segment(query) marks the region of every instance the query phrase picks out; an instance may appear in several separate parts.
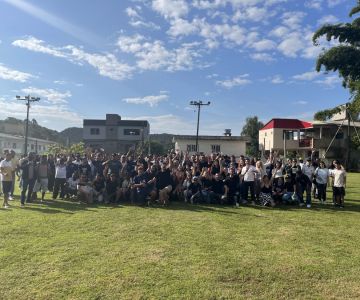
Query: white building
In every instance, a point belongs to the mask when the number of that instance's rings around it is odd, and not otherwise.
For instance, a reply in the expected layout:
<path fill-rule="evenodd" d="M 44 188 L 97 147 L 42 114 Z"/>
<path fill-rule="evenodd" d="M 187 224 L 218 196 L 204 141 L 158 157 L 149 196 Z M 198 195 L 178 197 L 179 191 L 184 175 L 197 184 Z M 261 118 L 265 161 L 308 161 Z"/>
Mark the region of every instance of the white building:
<path fill-rule="evenodd" d="M 234 155 L 238 157 L 246 154 L 247 145 L 250 143 L 250 139 L 248 137 L 236 136 L 198 136 L 198 144 L 199 150 L 198 152 L 206 154 L 217 153 L 222 153 L 228 155 Z M 196 152 L 196 136 L 186 135 L 176 135 L 173 137 L 173 141 L 175 144 L 175 151 L 179 151 L 188 152 L 192 154 Z"/>
<path fill-rule="evenodd" d="M 25 139 L 23 136 L 0 133 L 0 153 L 3 153 L 4 150 L 14 150 L 16 154 L 20 154 L 24 153 L 25 145 Z M 54 144 L 56 143 L 51 141 L 35 138 L 29 137 L 28 140 L 28 152 L 34 152 L 40 154 L 47 152 L 49 146 Z"/>

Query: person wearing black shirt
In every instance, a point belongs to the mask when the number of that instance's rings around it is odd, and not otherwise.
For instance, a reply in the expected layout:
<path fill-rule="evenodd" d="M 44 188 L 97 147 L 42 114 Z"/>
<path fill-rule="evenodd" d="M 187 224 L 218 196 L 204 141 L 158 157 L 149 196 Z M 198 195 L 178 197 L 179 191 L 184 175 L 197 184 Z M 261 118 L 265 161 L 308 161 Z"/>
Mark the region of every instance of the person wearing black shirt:
<path fill-rule="evenodd" d="M 91 177 L 91 168 L 89 164 L 88 163 L 87 158 L 83 158 L 81 163 L 78 168 L 79 170 L 79 174 L 81 175 L 85 175 L 86 177 L 86 178 L 90 179 Z"/>
<path fill-rule="evenodd" d="M 168 204 L 169 200 L 169 196 L 172 190 L 173 180 L 171 174 L 171 172 L 169 168 L 168 169 L 164 163 L 163 165 L 162 163 L 160 172 L 156 175 L 156 187 L 158 191 L 159 195 L 159 202 L 164 205 Z"/>
<path fill-rule="evenodd" d="M 210 193 L 210 199 L 211 203 L 218 203 L 223 204 L 227 197 L 228 188 L 221 179 L 220 176 L 221 175 L 217 173 L 214 178 L 212 182 L 212 189 Z"/>
<path fill-rule="evenodd" d="M 306 175 L 300 170 L 301 171 L 297 171 L 295 179 L 295 190 L 299 203 L 300 207 L 304 205 L 304 201 L 303 196 L 304 192 L 309 184 L 311 185 L 311 182 L 308 176 Z M 307 207 L 310 208 L 311 206 L 311 202 L 309 203 L 307 198 Z"/>
<path fill-rule="evenodd" d="M 111 174 L 107 181 L 106 182 L 106 203 L 116 203 L 118 200 L 118 191 L 119 183 L 116 174 Z"/>
<path fill-rule="evenodd" d="M 235 173 L 235 169 L 234 168 L 230 168 L 229 171 L 229 175 L 226 177 L 225 182 L 224 182 L 228 189 L 228 195 L 227 193 L 228 198 L 228 202 L 229 204 L 233 204 L 236 206 L 238 206 L 238 199 L 239 191 L 240 179 L 238 175 L 238 174 Z"/>
<path fill-rule="evenodd" d="M 143 166 L 139 166 L 137 169 L 138 174 L 134 177 L 133 182 L 131 186 L 131 194 L 132 194 L 131 198 L 137 203 L 141 205 L 145 205 L 146 203 L 146 198 L 148 194 L 147 183 L 149 181 L 147 175 L 144 171 Z"/>
<path fill-rule="evenodd" d="M 102 202 L 105 190 L 105 181 L 103 176 L 101 175 L 103 174 L 97 174 L 93 183 L 94 199 L 98 202 Z"/>
<path fill-rule="evenodd" d="M 192 177 L 192 181 L 188 188 L 185 192 L 185 202 L 190 201 L 191 204 L 193 204 L 202 200 L 202 196 L 201 192 L 202 188 L 201 184 L 200 184 L 197 176 Z"/>

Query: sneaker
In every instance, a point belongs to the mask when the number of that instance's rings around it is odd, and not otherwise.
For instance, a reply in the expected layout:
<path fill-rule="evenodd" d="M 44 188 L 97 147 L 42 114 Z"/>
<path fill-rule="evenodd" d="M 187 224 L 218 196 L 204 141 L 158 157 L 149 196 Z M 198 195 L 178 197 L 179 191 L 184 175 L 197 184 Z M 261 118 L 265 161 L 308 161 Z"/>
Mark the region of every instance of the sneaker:
<path fill-rule="evenodd" d="M 302 207 L 304 206 L 304 203 L 300 203 L 299 206 Z"/>
<path fill-rule="evenodd" d="M 4 209 L 8 209 L 9 207 L 9 205 L 4 205 L 4 207 L 3 205 Z"/>
<path fill-rule="evenodd" d="M 13 201 L 14 200 L 12 196 L 9 196 L 8 199 L 9 201 Z"/>
<path fill-rule="evenodd" d="M 307 204 L 306 208 L 307 206 L 307 208 L 311 208 L 311 204 Z"/>
<path fill-rule="evenodd" d="M 247 201 L 246 200 L 242 200 L 242 204 L 247 204 Z"/>
<path fill-rule="evenodd" d="M 21 204 L 20 207 L 23 208 L 25 207 L 25 204 Z"/>
<path fill-rule="evenodd" d="M 237 201 L 236 203 L 236 207 L 238 208 L 239 207 L 239 203 Z"/>

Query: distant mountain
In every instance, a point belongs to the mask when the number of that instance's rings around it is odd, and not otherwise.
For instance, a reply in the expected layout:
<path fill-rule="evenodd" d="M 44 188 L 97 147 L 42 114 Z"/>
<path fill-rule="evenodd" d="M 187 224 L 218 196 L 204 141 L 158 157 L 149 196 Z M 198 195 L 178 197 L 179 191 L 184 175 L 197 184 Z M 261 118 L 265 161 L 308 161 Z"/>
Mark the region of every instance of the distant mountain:
<path fill-rule="evenodd" d="M 56 142 L 63 145 L 70 145 L 76 143 L 82 142 L 82 135 L 83 129 L 74 127 L 65 129 L 61 133 L 55 130 L 49 129 L 38 124 L 36 120 L 32 119 L 33 120 L 29 120 L 29 136 L 32 137 L 51 141 Z M 0 120 L 0 132 L 8 134 L 17 135 L 23 136 L 25 131 L 26 120 L 22 120 L 10 117 L 4 120 Z"/>
<path fill-rule="evenodd" d="M 82 141 L 83 137 L 83 128 L 71 127 L 60 132 L 59 134 L 62 140 L 64 140 L 65 145 L 69 145 L 78 143 Z"/>

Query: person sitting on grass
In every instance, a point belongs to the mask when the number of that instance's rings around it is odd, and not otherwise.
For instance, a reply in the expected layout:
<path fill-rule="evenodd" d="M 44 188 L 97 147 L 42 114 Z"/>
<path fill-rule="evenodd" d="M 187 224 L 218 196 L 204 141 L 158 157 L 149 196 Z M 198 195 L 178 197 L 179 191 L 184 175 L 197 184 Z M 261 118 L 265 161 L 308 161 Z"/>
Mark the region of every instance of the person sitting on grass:
<path fill-rule="evenodd" d="M 95 178 L 92 184 L 93 189 L 93 193 L 94 199 L 96 202 L 101 203 L 104 201 L 105 185 L 105 180 L 102 174 L 100 173 L 101 174 L 96 174 Z"/>
<path fill-rule="evenodd" d="M 75 171 L 70 178 L 67 179 L 66 187 L 65 191 L 66 197 L 67 199 L 71 198 L 72 199 L 76 198 L 77 194 L 77 187 L 79 180 L 79 176 L 77 171 Z"/>
<path fill-rule="evenodd" d="M 108 178 L 106 181 L 106 185 L 105 202 L 106 204 L 111 203 L 117 203 L 119 199 L 119 182 L 116 174 L 112 173 Z"/>
<path fill-rule="evenodd" d="M 185 179 L 183 183 L 183 196 L 185 204 L 190 198 L 192 196 L 190 195 L 188 200 L 188 196 L 190 192 L 190 186 L 192 182 L 192 175 L 190 171 L 186 172 L 186 176 Z"/>
<path fill-rule="evenodd" d="M 185 202 L 189 202 L 192 204 L 201 202 L 201 201 L 203 197 L 202 196 L 201 189 L 202 191 L 202 186 L 199 181 L 197 176 L 193 176 L 192 181 L 187 190 L 184 191 L 185 201 Z"/>
<path fill-rule="evenodd" d="M 77 186 L 77 198 L 80 203 L 84 203 L 91 204 L 93 203 L 93 189 L 90 182 L 89 183 L 88 179 L 86 175 L 81 175 Z"/>
<path fill-rule="evenodd" d="M 279 177 L 277 181 L 273 183 L 273 198 L 276 204 L 278 204 L 282 202 L 282 198 L 285 192 L 284 180 L 283 177 Z"/>
<path fill-rule="evenodd" d="M 130 196 L 131 177 L 127 174 L 126 174 L 122 176 L 118 191 L 118 201 L 120 202 L 124 202 L 128 200 Z"/>
<path fill-rule="evenodd" d="M 266 206 L 270 206 L 274 207 L 275 205 L 275 203 L 272 197 L 272 188 L 273 178 L 269 179 L 268 175 L 264 175 L 262 179 L 261 186 L 261 190 L 259 198 L 260 200 L 260 205 Z"/>
<path fill-rule="evenodd" d="M 148 177 L 146 173 L 144 171 L 144 167 L 140 164 L 137 168 L 137 174 L 133 179 L 133 181 L 131 187 L 131 201 L 143 206 L 146 205 L 146 198 L 149 193 L 149 191 L 147 187 Z"/>
<path fill-rule="evenodd" d="M 159 203 L 165 206 L 169 203 L 169 199 L 172 188 L 173 182 L 170 169 L 171 167 L 171 158 L 169 158 L 169 163 L 167 166 L 164 162 L 161 166 L 161 170 L 158 173 L 156 177 L 156 187 L 158 191 L 159 195 Z"/>
<path fill-rule="evenodd" d="M 294 188 L 294 182 L 291 175 L 287 174 L 288 175 L 285 175 L 284 189 L 284 193 L 282 198 L 282 202 L 285 204 L 294 204 L 298 203 Z"/>
<path fill-rule="evenodd" d="M 212 184 L 211 191 L 209 196 L 210 200 L 211 203 L 216 204 L 216 203 L 223 204 L 226 202 L 228 194 L 228 186 L 225 185 L 219 173 L 216 173 L 212 182 Z"/>
<path fill-rule="evenodd" d="M 346 186 L 346 172 L 338 160 L 337 159 L 334 163 L 335 168 L 332 170 L 330 170 L 330 175 L 333 179 L 333 195 L 335 202 L 335 206 L 342 208 L 344 207 L 345 188 Z"/>

